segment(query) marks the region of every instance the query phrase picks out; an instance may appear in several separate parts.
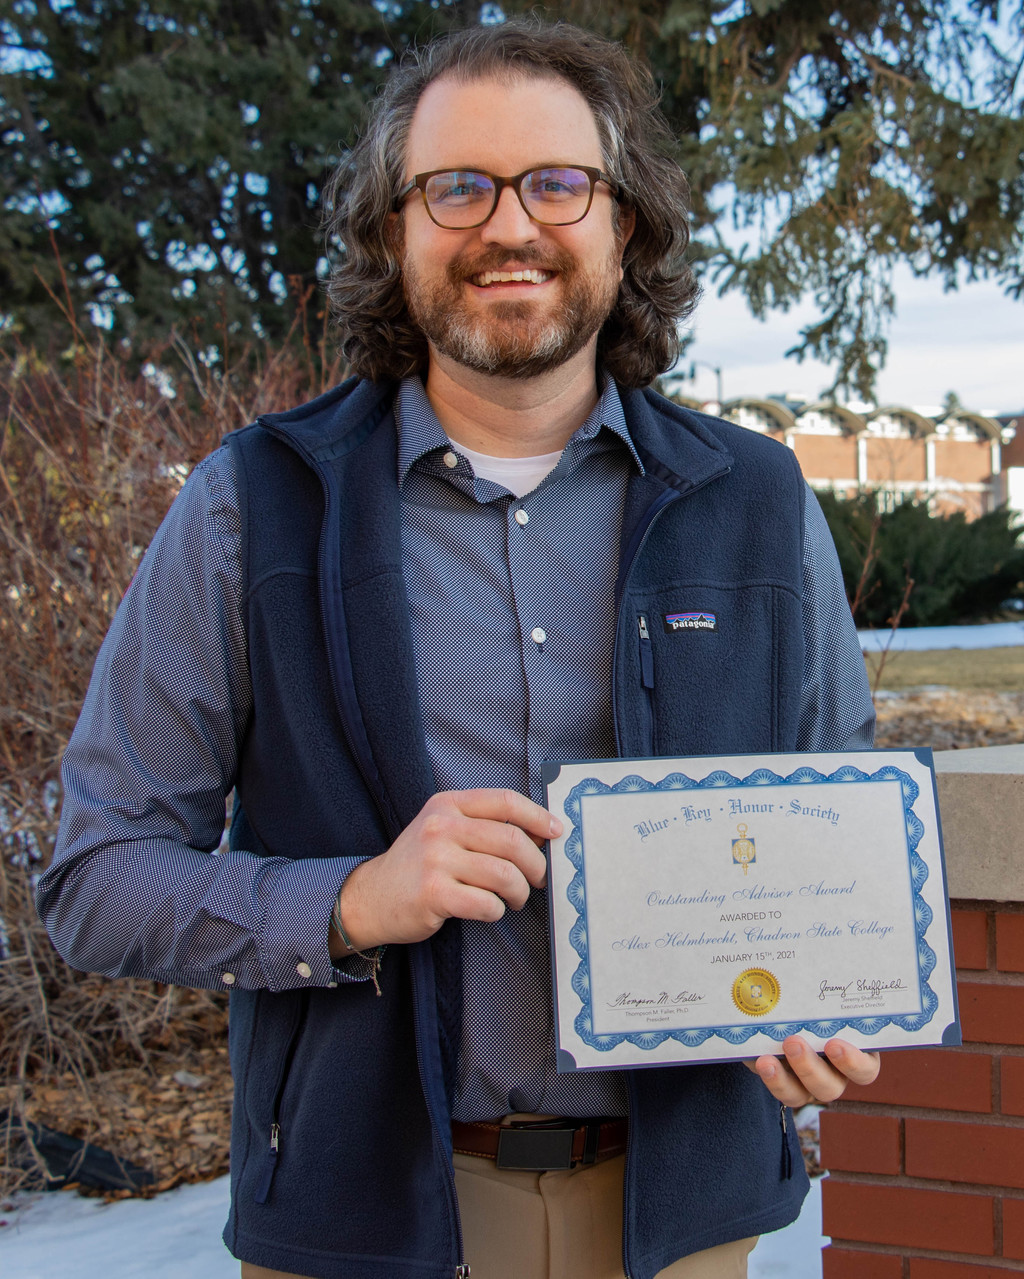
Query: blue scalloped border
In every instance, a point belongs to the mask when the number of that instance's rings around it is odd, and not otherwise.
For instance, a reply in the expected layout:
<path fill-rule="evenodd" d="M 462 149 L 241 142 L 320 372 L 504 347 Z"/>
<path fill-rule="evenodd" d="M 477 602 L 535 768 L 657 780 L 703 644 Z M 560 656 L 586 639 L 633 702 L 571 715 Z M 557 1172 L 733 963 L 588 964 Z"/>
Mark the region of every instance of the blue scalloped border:
<path fill-rule="evenodd" d="M 565 895 L 578 913 L 568 937 L 580 960 L 570 983 L 582 1005 L 573 1025 L 583 1043 L 604 1053 L 625 1042 L 644 1050 L 653 1050 L 670 1038 L 688 1047 L 698 1047 L 714 1035 L 735 1046 L 760 1033 L 779 1041 L 803 1028 L 827 1039 L 846 1027 L 872 1036 L 890 1024 L 911 1032 L 921 1030 L 934 1017 L 939 1001 L 927 980 L 936 966 L 936 955 L 924 938 L 934 914 L 919 892 L 928 878 L 928 867 L 917 852 L 925 827 L 912 808 L 920 788 L 907 773 L 889 764 L 871 775 L 848 763 L 827 776 L 806 765 L 784 778 L 764 767 L 741 779 L 719 769 L 698 782 L 681 773 L 672 773 L 656 784 L 633 773 L 611 786 L 595 778 L 584 779 L 570 791 L 563 808 L 572 825 L 564 850 L 575 871 Z M 594 1033 L 587 933 L 580 802 L 586 797 L 634 792 L 704 790 L 724 787 L 881 781 L 899 781 L 904 805 L 917 944 L 922 1011 L 916 1014 L 809 1022 L 684 1028 L 633 1033 L 598 1034 Z"/>

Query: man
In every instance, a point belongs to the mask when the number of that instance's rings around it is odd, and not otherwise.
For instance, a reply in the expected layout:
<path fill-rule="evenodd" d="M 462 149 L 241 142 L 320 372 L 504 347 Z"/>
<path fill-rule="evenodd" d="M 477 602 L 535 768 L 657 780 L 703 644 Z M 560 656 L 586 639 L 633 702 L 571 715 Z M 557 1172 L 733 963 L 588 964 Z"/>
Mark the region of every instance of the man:
<path fill-rule="evenodd" d="M 828 533 L 788 451 L 752 433 L 681 410 L 643 389 L 676 358 L 678 324 L 697 292 L 685 265 L 685 185 L 668 152 L 649 77 L 618 48 L 568 26 L 508 25 L 467 31 L 427 47 L 393 76 L 331 198 L 346 259 L 330 285 L 346 354 L 362 379 L 244 430 L 197 469 L 154 540 L 108 636 L 64 766 L 66 802 L 58 854 L 39 887 L 39 906 L 61 951 L 76 967 L 231 990 L 231 1056 L 236 1088 L 232 1143 L 232 1212 L 224 1235 L 248 1279 L 286 1274 L 357 1279 L 535 1276 L 743 1276 L 754 1237 L 794 1219 L 807 1185 L 785 1108 L 875 1077 L 877 1059 L 835 1040 L 820 1058 L 797 1038 L 755 1063 L 560 1075 L 555 1071 L 542 845 L 562 827 L 541 805 L 543 759 L 828 748 L 870 744 L 870 700 Z M 574 1166 L 535 1157 L 532 1172 L 496 1166 L 499 1125 L 526 1122 L 526 1159 L 562 1119 L 579 1131 Z M 674 636 L 644 620 L 685 607 L 717 612 L 718 632 Z M 236 789 L 230 853 L 215 857 L 230 789 Z"/>

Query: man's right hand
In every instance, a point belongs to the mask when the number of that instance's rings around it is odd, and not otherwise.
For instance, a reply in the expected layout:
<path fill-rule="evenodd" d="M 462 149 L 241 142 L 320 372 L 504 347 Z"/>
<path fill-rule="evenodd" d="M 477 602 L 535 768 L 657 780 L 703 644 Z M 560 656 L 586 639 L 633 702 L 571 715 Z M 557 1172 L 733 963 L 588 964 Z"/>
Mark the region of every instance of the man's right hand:
<path fill-rule="evenodd" d="M 518 792 L 506 788 L 442 792 L 434 795 L 386 852 L 359 865 L 344 882 L 339 905 L 344 928 L 355 948 L 362 951 L 381 944 L 416 942 L 431 936 L 450 917 L 492 922 L 500 919 L 508 905 L 517 910 L 525 905 L 531 888 L 545 885 L 546 863 L 539 846 L 562 832 L 562 822 Z M 330 936 L 331 958 L 340 959 L 346 952 L 333 929 Z"/>

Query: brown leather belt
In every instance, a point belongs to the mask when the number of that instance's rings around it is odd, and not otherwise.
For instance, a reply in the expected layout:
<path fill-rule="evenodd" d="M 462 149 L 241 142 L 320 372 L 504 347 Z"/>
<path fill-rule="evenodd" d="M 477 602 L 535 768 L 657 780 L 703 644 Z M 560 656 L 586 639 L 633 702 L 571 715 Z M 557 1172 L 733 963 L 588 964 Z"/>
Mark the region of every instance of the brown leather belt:
<path fill-rule="evenodd" d="M 509 1124 L 452 1121 L 453 1151 L 495 1160 L 499 1168 L 529 1171 L 546 1171 L 568 1169 L 579 1163 L 592 1164 L 625 1153 L 628 1127 L 626 1119 L 592 1120 L 555 1119 L 530 1122 L 516 1120 Z"/>

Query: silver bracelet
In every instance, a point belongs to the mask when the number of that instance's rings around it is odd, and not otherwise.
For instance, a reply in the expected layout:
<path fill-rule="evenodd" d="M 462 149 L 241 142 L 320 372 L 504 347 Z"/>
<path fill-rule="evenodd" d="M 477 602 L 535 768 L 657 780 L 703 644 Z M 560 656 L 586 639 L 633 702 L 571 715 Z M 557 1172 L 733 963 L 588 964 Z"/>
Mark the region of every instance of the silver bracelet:
<path fill-rule="evenodd" d="M 368 952 L 359 949 L 352 943 L 346 932 L 342 922 L 340 908 L 340 899 L 341 891 L 340 889 L 332 909 L 330 920 L 330 927 L 334 929 L 343 944 L 350 953 L 358 956 L 371 964 L 371 976 L 378 998 L 382 993 L 379 981 L 379 975 L 383 953 L 386 948 L 383 944 L 374 947 Z"/>

